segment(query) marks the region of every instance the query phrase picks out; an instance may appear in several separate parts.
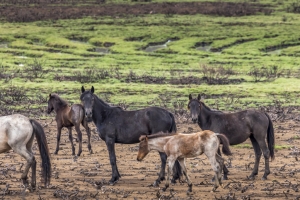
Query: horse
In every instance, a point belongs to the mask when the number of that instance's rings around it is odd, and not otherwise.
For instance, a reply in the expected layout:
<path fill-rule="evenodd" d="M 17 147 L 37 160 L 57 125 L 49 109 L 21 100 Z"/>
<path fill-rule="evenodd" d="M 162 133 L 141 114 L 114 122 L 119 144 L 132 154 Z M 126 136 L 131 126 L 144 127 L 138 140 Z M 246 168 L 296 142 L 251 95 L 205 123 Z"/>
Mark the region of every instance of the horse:
<path fill-rule="evenodd" d="M 94 153 L 93 152 L 91 147 L 90 138 L 91 136 L 90 129 L 86 120 L 84 120 L 85 118 L 84 109 L 82 105 L 80 104 L 74 104 L 71 106 L 68 105 L 68 103 L 56 94 L 49 94 L 48 106 L 47 113 L 49 114 L 54 110 L 56 114 L 55 121 L 56 119 L 57 125 L 57 145 L 54 154 L 58 154 L 59 148 L 59 144 L 61 135 L 61 131 L 63 127 L 67 127 L 69 134 L 69 139 L 71 143 L 72 151 L 72 155 L 75 155 L 75 148 L 73 142 L 72 131 L 72 127 L 75 126 L 75 130 L 76 130 L 79 142 L 79 147 L 77 155 L 79 157 L 82 152 L 82 133 L 80 129 L 80 124 L 82 124 L 85 129 L 87 133 L 88 139 L 88 149 L 90 154 Z"/>
<path fill-rule="evenodd" d="M 257 110 L 245 110 L 237 112 L 231 113 L 224 113 L 220 111 L 211 109 L 199 100 L 201 99 L 200 93 L 197 98 L 193 99 L 192 95 L 190 93 L 189 97 L 188 108 L 190 111 L 192 120 L 194 123 L 198 123 L 199 127 L 203 130 L 210 130 L 216 132 L 221 132 L 228 138 L 230 145 L 234 145 L 242 143 L 250 138 L 255 154 L 255 162 L 254 167 L 252 172 L 248 178 L 253 180 L 258 173 L 258 169 L 261 156 L 262 152 L 265 159 L 265 171 L 262 180 L 266 180 L 268 175 L 270 174 L 269 161 L 270 156 L 272 161 L 275 158 L 274 153 L 274 147 L 275 143 L 274 134 L 273 124 L 268 114 Z M 228 170 L 224 164 L 223 170 L 224 174 L 224 179 L 227 179 Z M 267 138 L 268 146 L 265 140 Z"/>
<path fill-rule="evenodd" d="M 93 121 L 97 128 L 100 138 L 105 141 L 109 154 L 110 162 L 112 169 L 112 177 L 109 182 L 112 186 L 119 180 L 120 176 L 116 162 L 115 147 L 115 143 L 130 144 L 139 143 L 139 137 L 143 134 L 147 134 L 145 135 L 156 133 L 160 131 L 167 132 L 175 132 L 177 130 L 173 114 L 164 109 L 157 107 L 150 107 L 143 109 L 131 111 L 126 111 L 119 107 L 111 106 L 94 94 L 94 88 L 92 85 L 91 90 L 85 91 L 83 85 L 81 89 L 82 93 L 80 98 L 85 110 L 85 118 L 88 122 Z M 158 186 L 165 176 L 166 154 L 159 152 L 162 164 L 158 178 L 153 185 Z M 174 168 L 176 172 L 173 178 L 173 182 L 182 175 L 180 165 L 177 161 Z"/>
<path fill-rule="evenodd" d="M 42 168 L 42 175 L 45 187 L 48 184 L 50 184 L 51 172 L 51 167 L 50 156 L 45 133 L 42 126 L 34 119 L 30 119 L 22 115 L 17 114 L 0 117 L 0 153 L 4 153 L 12 149 L 12 150 L 20 155 L 27 160 L 24 171 L 21 176 L 22 183 L 25 187 L 25 190 L 28 190 L 28 177 L 27 177 L 30 167 L 32 171 L 31 182 L 31 186 L 32 190 L 35 190 L 36 182 L 36 162 L 35 157 L 32 151 L 32 147 L 34 136 L 36 137 L 37 142 L 42 162 L 41 166 Z"/>
<path fill-rule="evenodd" d="M 220 145 L 219 138 L 223 144 L 222 152 L 226 155 L 231 155 L 228 139 L 223 134 L 217 133 L 207 130 L 204 131 L 198 132 L 190 134 L 171 134 L 160 133 L 149 135 L 150 136 L 144 135 L 140 136 L 139 152 L 138 150 L 137 160 L 140 161 L 152 150 L 157 150 L 157 151 L 166 153 L 168 157 L 168 164 L 169 166 L 167 174 L 167 179 L 163 192 L 169 187 L 170 168 L 171 170 L 176 160 L 178 160 L 182 168 L 184 174 L 186 178 L 188 185 L 188 189 L 187 193 L 192 192 L 192 184 L 188 176 L 185 163 L 186 158 L 190 158 L 195 157 L 204 153 L 210 161 L 212 168 L 215 173 L 215 182 L 214 186 L 212 190 L 214 192 L 222 183 L 221 179 L 222 167 L 224 164 L 224 159 L 218 155 L 219 143 Z"/>

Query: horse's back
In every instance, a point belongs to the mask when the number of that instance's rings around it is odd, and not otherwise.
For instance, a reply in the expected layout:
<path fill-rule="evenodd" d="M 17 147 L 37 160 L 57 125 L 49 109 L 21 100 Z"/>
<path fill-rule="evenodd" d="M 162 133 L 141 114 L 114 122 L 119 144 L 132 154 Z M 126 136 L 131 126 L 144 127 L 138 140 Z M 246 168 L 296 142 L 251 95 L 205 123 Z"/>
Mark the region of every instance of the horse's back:
<path fill-rule="evenodd" d="M 4 116 L 0 117 L 0 153 L 6 152 L 15 146 L 23 143 L 27 143 L 32 137 L 33 132 L 33 128 L 29 119 L 25 116 L 19 114 L 16 114 L 12 115 Z"/>

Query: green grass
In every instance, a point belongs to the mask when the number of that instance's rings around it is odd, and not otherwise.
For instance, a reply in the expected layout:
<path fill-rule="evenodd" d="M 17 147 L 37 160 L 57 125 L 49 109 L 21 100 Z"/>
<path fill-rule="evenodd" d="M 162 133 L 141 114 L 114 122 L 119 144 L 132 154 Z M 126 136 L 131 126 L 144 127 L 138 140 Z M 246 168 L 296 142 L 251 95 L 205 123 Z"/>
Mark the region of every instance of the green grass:
<path fill-rule="evenodd" d="M 170 16 L 157 14 L 138 16 L 99 17 L 95 18 L 87 17 L 82 19 L 49 21 L 41 21 L 29 23 L 1 23 L 0 28 L 1 33 L 0 42 L 8 44 L 8 48 L 0 48 L 0 58 L 4 73 L 15 77 L 8 81 L 1 81 L 0 89 L 6 88 L 12 85 L 26 87 L 28 91 L 29 98 L 42 89 L 46 97 L 51 92 L 57 92 L 72 102 L 78 102 L 81 86 L 85 85 L 88 89 L 93 85 L 98 95 L 103 98 L 106 94 L 110 94 L 110 101 L 114 103 L 123 102 L 135 104 L 137 108 L 150 105 L 149 101 L 156 101 L 157 106 L 159 95 L 168 95 L 168 105 L 172 108 L 172 103 L 178 100 L 187 102 L 189 94 L 205 93 L 210 96 L 218 95 L 219 99 L 211 98 L 204 99 L 209 106 L 217 106 L 223 110 L 232 110 L 271 105 L 275 99 L 280 100 L 284 106 L 295 105 L 300 105 L 299 94 L 300 77 L 299 73 L 300 57 L 300 18 L 299 14 L 287 13 L 286 8 L 294 1 L 281 1 L 262 0 L 258 2 L 272 5 L 275 11 L 270 15 L 259 14 L 254 16 L 234 17 L 224 17 L 201 15 L 174 15 Z M 202 64 L 216 68 L 221 65 L 227 67 L 231 67 L 236 74 L 231 76 L 232 79 L 244 79 L 243 83 L 222 85 L 194 84 L 168 84 L 128 83 L 125 79 L 131 71 L 140 76 L 145 75 L 166 77 L 166 82 L 172 79 L 192 76 L 201 78 L 205 75 L 200 72 Z M 107 69 L 111 75 L 110 79 L 100 79 L 96 82 L 82 83 L 75 81 L 61 81 L 55 80 L 56 75 L 71 76 L 78 72 L 84 73 L 85 69 Z M 255 67 L 261 68 L 266 67 L 279 66 L 285 73 L 279 78 L 254 82 L 253 76 L 248 73 Z M 43 60 L 43 69 L 49 71 L 41 79 L 29 79 L 18 74 L 27 74 L 22 70 L 31 65 L 35 58 Z M 160 43 L 172 39 L 167 48 L 150 53 L 142 50 L 151 43 Z M 196 50 L 195 45 L 201 42 L 211 42 L 211 47 L 222 49 L 222 52 L 209 52 Z M 107 44 L 111 44 L 109 54 L 101 54 L 92 50 L 97 47 L 103 47 Z M 282 48 L 278 54 L 269 54 L 264 50 L 270 47 Z M 234 103 L 228 103 L 228 95 L 233 95 L 240 99 Z M 114 73 L 117 67 L 123 78 L 119 80 Z M 114 0 L 110 3 L 132 3 L 128 1 Z M 162 2 L 159 0 L 151 2 Z"/>

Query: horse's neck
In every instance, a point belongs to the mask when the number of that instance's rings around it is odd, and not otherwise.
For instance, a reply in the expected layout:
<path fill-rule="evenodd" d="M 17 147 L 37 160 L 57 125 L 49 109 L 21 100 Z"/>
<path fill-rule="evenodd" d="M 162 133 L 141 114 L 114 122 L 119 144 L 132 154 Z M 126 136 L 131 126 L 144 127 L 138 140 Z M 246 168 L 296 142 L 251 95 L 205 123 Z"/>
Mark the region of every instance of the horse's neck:
<path fill-rule="evenodd" d="M 207 106 L 202 105 L 202 109 L 201 109 L 198 121 L 199 124 L 201 129 L 204 130 L 208 129 L 209 130 L 212 124 L 212 118 L 217 115 L 217 113 L 213 111 L 206 107 Z"/>
<path fill-rule="evenodd" d="M 167 136 L 165 137 L 160 137 L 148 139 L 148 146 L 150 150 L 156 150 L 160 152 L 164 152 L 164 147 L 165 145 L 172 136 Z"/>
<path fill-rule="evenodd" d="M 105 104 L 98 100 L 96 100 L 95 103 L 93 111 L 93 117 L 96 117 L 95 120 L 101 123 L 106 120 L 110 112 L 111 112 L 113 108 Z"/>
<path fill-rule="evenodd" d="M 58 113 L 63 110 L 65 110 L 63 109 L 68 107 L 67 103 L 66 105 L 62 105 L 56 104 L 54 106 L 54 110 L 57 114 Z"/>

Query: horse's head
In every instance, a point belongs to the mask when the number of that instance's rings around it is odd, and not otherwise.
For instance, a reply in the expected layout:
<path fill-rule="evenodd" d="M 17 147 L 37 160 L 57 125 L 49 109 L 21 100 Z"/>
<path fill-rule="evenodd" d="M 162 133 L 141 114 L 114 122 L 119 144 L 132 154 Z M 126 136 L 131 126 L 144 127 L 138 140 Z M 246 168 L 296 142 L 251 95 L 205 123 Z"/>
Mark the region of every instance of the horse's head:
<path fill-rule="evenodd" d="M 91 122 L 92 120 L 93 109 L 95 97 L 94 94 L 94 87 L 92 86 L 91 90 L 87 91 L 86 92 L 84 88 L 83 85 L 81 89 L 82 93 L 80 97 L 81 102 L 84 107 L 85 113 L 85 117 L 86 121 Z"/>
<path fill-rule="evenodd" d="M 54 106 L 55 96 L 54 96 L 50 94 L 49 93 L 49 97 L 48 104 L 47 113 L 49 114 L 54 110 Z"/>
<path fill-rule="evenodd" d="M 188 108 L 191 114 L 192 121 L 195 123 L 199 122 L 198 121 L 198 117 L 200 113 L 201 109 L 201 104 L 200 100 L 201 98 L 200 93 L 197 98 L 193 99 L 191 94 L 190 93 L 189 98 Z"/>
<path fill-rule="evenodd" d="M 138 162 L 139 161 L 143 160 L 143 159 L 150 151 L 148 147 L 148 137 L 146 135 L 142 135 L 141 137 L 140 135 L 139 141 L 140 139 L 139 149 L 137 157 Z"/>

